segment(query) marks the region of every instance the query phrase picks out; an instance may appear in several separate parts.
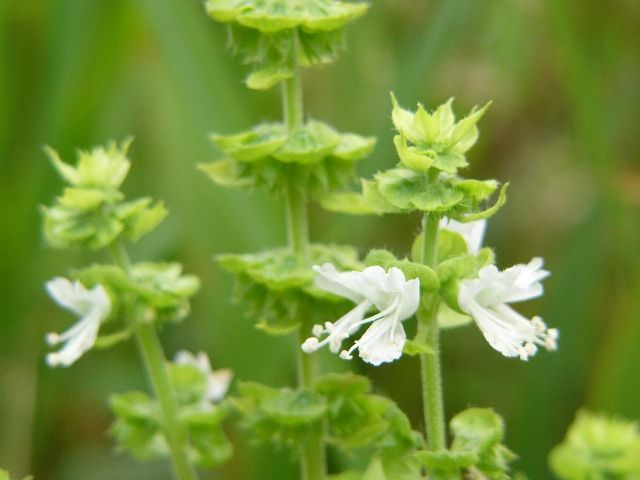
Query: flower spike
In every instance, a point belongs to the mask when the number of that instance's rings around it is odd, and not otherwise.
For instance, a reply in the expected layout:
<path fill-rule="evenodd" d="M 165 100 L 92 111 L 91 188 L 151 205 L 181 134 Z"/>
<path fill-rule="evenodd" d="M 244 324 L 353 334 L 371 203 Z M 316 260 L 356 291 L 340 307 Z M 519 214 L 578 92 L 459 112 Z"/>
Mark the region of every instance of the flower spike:
<path fill-rule="evenodd" d="M 407 281 L 404 274 L 400 269 L 393 267 L 387 272 L 380 266 L 369 267 L 361 272 L 338 272 L 331 263 L 313 267 L 317 274 L 315 283 L 318 288 L 351 300 L 358 305 L 334 323 L 328 322 L 323 325 L 314 325 L 312 332 L 314 336 L 307 339 L 301 347 L 304 352 L 311 353 L 328 344 L 331 351 L 340 354 L 341 358 L 348 360 L 353 358 L 352 353 L 357 349 L 363 361 L 376 365 L 398 359 L 401 355 L 406 339 L 406 335 L 401 322 L 414 314 L 419 305 L 419 279 L 414 279 Z M 371 324 L 364 334 L 347 350 L 340 350 L 343 341 L 351 336 L 360 327 L 366 324 Z M 365 318 L 367 311 L 374 305 L 379 312 Z"/>
<path fill-rule="evenodd" d="M 479 273 L 479 278 L 463 280 L 458 295 L 458 302 L 462 310 L 473 317 L 488 343 L 506 357 L 518 357 L 525 362 L 537 352 L 538 346 L 542 346 L 551 351 L 556 350 L 559 333 L 557 329 L 547 327 L 541 318 L 537 316 L 527 320 L 507 304 L 531 299 L 542 295 L 543 289 L 540 281 L 548 276 L 549 272 L 541 268 L 544 261 L 540 258 L 535 258 L 528 264 L 519 264 L 500 272 L 493 264 L 483 267 Z"/>

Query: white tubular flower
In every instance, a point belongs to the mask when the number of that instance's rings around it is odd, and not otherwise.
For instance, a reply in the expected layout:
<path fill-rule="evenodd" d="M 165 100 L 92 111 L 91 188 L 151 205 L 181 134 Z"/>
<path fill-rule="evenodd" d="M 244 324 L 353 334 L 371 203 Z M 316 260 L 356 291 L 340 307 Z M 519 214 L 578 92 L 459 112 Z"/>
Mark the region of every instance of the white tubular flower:
<path fill-rule="evenodd" d="M 51 367 L 60 366 L 67 367 L 73 363 L 94 345 L 97 337 L 101 322 L 108 317 L 111 309 L 111 302 L 104 288 L 99 284 L 89 291 L 79 282 L 73 282 L 63 277 L 57 277 L 46 283 L 46 288 L 49 294 L 57 304 L 82 318 L 69 329 L 61 334 L 51 332 L 46 335 L 47 344 L 54 346 L 64 342 L 64 346 L 57 352 L 49 353 L 46 357 L 47 362 Z"/>
<path fill-rule="evenodd" d="M 231 369 L 222 369 L 213 371 L 211 367 L 208 355 L 204 352 L 199 352 L 195 355 L 185 350 L 180 350 L 174 357 L 174 363 L 181 365 L 190 365 L 195 367 L 204 374 L 207 380 L 207 387 L 204 401 L 216 403 L 222 400 L 228 391 L 233 375 Z"/>
<path fill-rule="evenodd" d="M 543 262 L 542 258 L 535 258 L 528 264 L 519 264 L 500 272 L 494 265 L 484 266 L 479 273 L 479 278 L 462 281 L 458 295 L 458 302 L 462 310 L 472 316 L 490 345 L 507 357 L 517 357 L 525 361 L 536 353 L 538 345 L 544 346 L 548 351 L 557 350 L 558 331 L 547 327 L 541 318 L 537 316 L 527 319 L 511 308 L 508 304 L 538 297 L 544 292 L 540 281 L 550 274 L 542 268 Z"/>
<path fill-rule="evenodd" d="M 445 229 L 458 234 L 462 236 L 467 244 L 470 253 L 477 253 L 482 245 L 486 228 L 487 221 L 484 219 L 463 223 L 445 217 L 440 220 L 440 228 Z"/>
<path fill-rule="evenodd" d="M 419 279 L 414 279 L 407 281 L 404 274 L 400 269 L 393 267 L 387 272 L 380 266 L 367 267 L 363 272 L 338 272 L 331 263 L 313 267 L 317 274 L 316 287 L 346 298 L 358 305 L 334 323 L 326 322 L 324 326 L 315 324 L 312 331 L 314 336 L 306 340 L 302 345 L 302 350 L 307 353 L 311 353 L 328 344 L 331 351 L 336 353 L 340 350 L 342 342 L 358 330 L 361 325 L 372 323 L 365 333 L 347 350 L 341 350 L 340 357 L 348 360 L 353 358 L 352 353 L 357 349 L 363 361 L 376 365 L 398 359 L 401 355 L 406 339 L 406 335 L 401 322 L 414 314 L 419 305 Z M 365 314 L 374 305 L 379 312 L 365 319 Z M 321 340 L 322 335 L 327 336 Z"/>

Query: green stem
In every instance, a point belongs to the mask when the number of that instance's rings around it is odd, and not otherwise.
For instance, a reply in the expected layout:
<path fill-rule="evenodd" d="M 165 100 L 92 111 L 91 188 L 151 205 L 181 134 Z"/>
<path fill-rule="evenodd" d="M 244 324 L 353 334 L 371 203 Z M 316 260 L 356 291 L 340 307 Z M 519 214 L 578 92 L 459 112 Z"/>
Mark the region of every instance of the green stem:
<path fill-rule="evenodd" d="M 186 433 L 178 421 L 179 407 L 166 364 L 166 358 L 156 330 L 154 325 L 149 323 L 140 323 L 135 330 L 136 340 L 156 397 L 161 407 L 163 428 L 169 448 L 177 480 L 197 480 L 198 476 L 189 461 L 185 450 L 186 438 Z M 115 241 L 109 249 L 115 262 L 130 275 L 131 271 L 131 263 L 125 248 L 121 241 Z M 131 305 L 129 305 L 129 322 L 136 322 L 135 315 L 131 315 Z"/>
<path fill-rule="evenodd" d="M 437 316 L 439 304 L 439 298 L 437 294 L 432 294 L 424 299 L 418 314 L 419 326 L 419 335 L 426 340 L 431 352 L 420 355 L 424 417 L 429 448 L 433 450 L 447 449 L 445 419 L 443 400 L 438 321 Z M 423 241 L 421 256 L 421 263 L 434 268 L 437 262 L 437 248 L 439 221 L 438 217 L 425 214 L 422 221 Z"/>
<path fill-rule="evenodd" d="M 154 324 L 141 324 L 138 328 L 136 334 L 137 342 L 162 411 L 164 431 L 170 451 L 176 476 L 179 480 L 197 480 L 197 475 L 189 461 L 184 447 L 186 443 L 185 431 L 178 421 L 179 407 L 166 366 L 165 355 L 156 330 Z"/>
<path fill-rule="evenodd" d="M 299 71 L 297 67 L 293 67 L 293 75 L 282 82 L 282 92 L 283 112 L 284 120 L 288 130 L 291 131 L 302 126 L 304 117 L 302 90 L 302 85 Z"/>
<path fill-rule="evenodd" d="M 306 192 L 299 188 L 294 184 L 294 180 L 290 178 L 287 186 L 285 202 L 286 204 L 286 211 L 288 242 L 289 246 L 297 256 L 305 257 L 308 249 L 309 241 L 308 210 Z"/>
<path fill-rule="evenodd" d="M 289 246 L 296 255 L 303 258 L 307 255 L 309 244 L 308 200 L 306 190 L 297 185 L 291 174 L 286 188 L 286 198 L 285 196 L 288 242 Z M 323 438 L 325 429 L 324 424 L 320 423 L 309 430 L 300 449 L 301 461 L 301 475 L 303 480 L 323 480 L 326 476 L 326 449 Z M 289 133 L 303 126 L 304 116 L 301 77 L 295 64 L 292 77 L 282 82 L 282 96 L 284 121 Z M 312 388 L 316 375 L 316 357 L 303 352 L 300 347 L 305 338 L 304 322 L 300 329 L 297 348 L 298 356 L 298 386 L 304 388 Z M 292 174 L 294 165 L 289 165 Z"/>

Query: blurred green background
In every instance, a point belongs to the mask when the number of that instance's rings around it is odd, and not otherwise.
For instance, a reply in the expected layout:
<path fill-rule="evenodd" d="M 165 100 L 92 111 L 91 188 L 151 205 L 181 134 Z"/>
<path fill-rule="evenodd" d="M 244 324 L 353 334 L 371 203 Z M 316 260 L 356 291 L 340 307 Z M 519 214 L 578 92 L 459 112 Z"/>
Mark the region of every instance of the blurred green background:
<path fill-rule="evenodd" d="M 494 406 L 507 419 L 507 444 L 522 457 L 515 466 L 534 479 L 548 478 L 546 454 L 561 438 L 579 406 L 640 418 L 640 220 L 640 88 L 640 3 L 635 0 L 432 0 L 376 0 L 369 14 L 348 29 L 348 48 L 334 65 L 305 72 L 306 114 L 328 121 L 341 129 L 380 137 L 375 154 L 360 166 L 362 176 L 395 164 L 388 92 L 393 89 L 405 107 L 422 100 L 429 108 L 455 95 L 458 113 L 493 98 L 494 104 L 481 123 L 481 142 L 470 152 L 470 176 L 511 181 L 510 202 L 491 222 L 486 243 L 496 248 L 502 268 L 541 254 L 552 273 L 544 298 L 521 307 L 524 314 L 538 313 L 562 332 L 559 352 L 541 353 L 527 364 L 503 358 L 489 347 L 474 326 L 443 334 L 446 403 L 449 416 L 468 406 Z M 215 367 L 231 366 L 238 377 L 283 385 L 294 383 L 293 340 L 267 338 L 229 301 L 233 282 L 212 260 L 214 253 L 255 251 L 285 242 L 282 204 L 263 195 L 221 190 L 195 169 L 196 163 L 215 158 L 206 136 L 210 131 L 233 132 L 280 116 L 278 92 L 254 93 L 242 86 L 246 69 L 225 50 L 225 28 L 208 20 L 200 0 L 4 0 L 0 2 L 0 150 L 2 221 L 0 280 L 0 465 L 19 475 L 33 472 L 38 480 L 109 479 L 170 479 L 165 462 L 138 463 L 115 451 L 107 432 L 111 417 L 105 402 L 109 393 L 147 387 L 133 343 L 90 354 L 68 369 L 51 370 L 44 365 L 44 332 L 61 329 L 71 319 L 44 295 L 43 281 L 96 258 L 83 253 L 53 251 L 42 242 L 38 205 L 49 203 L 62 186 L 40 148 L 46 142 L 71 161 L 76 150 L 134 134 L 133 168 L 124 190 L 132 196 L 149 194 L 165 200 L 172 214 L 160 229 L 133 248 L 135 258 L 168 258 L 180 260 L 204 281 L 189 321 L 166 329 L 162 338 L 170 355 L 180 348 L 209 351 Z M 314 240 L 358 244 L 364 254 L 369 246 L 384 246 L 404 254 L 418 226 L 418 218 L 349 218 L 312 209 Z M 238 450 L 233 462 L 203 478 L 251 479 L 296 478 L 297 472 L 288 452 L 252 446 L 246 434 L 229 429 Z M 410 414 L 415 428 L 421 428 L 417 362 L 407 358 L 392 365 L 369 370 L 354 360 L 350 365 L 372 376 L 377 390 L 395 398 Z M 342 364 L 324 358 L 328 368 L 345 368 Z"/>

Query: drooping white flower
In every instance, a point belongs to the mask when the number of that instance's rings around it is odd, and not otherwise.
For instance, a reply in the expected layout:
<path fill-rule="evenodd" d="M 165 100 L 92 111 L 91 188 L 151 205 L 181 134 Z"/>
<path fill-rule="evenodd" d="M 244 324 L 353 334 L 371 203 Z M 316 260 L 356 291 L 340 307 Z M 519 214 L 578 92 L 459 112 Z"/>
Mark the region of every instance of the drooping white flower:
<path fill-rule="evenodd" d="M 525 361 L 536 353 L 538 345 L 543 346 L 548 350 L 552 351 L 557 349 L 558 330 L 548 328 L 540 317 L 535 316 L 531 319 L 525 318 L 507 304 L 539 297 L 544 292 L 540 281 L 550 274 L 542 268 L 543 262 L 542 258 L 535 258 L 528 264 L 519 264 L 500 272 L 493 264 L 481 268 L 478 279 L 468 279 L 461 282 L 458 298 L 460 308 L 474 318 L 485 338 L 492 347 L 508 357 L 518 357 Z"/>
<path fill-rule="evenodd" d="M 346 298 L 358 305 L 334 323 L 328 322 L 323 325 L 314 325 L 312 332 L 314 336 L 307 339 L 302 345 L 302 350 L 310 354 L 328 343 L 331 351 L 337 353 L 340 349 L 343 341 L 356 332 L 362 325 L 371 324 L 364 334 L 347 350 L 342 350 L 340 356 L 344 359 L 353 359 L 352 354 L 356 349 L 363 361 L 376 365 L 398 359 L 401 355 L 406 339 L 406 335 L 401 322 L 414 314 L 419 305 L 419 279 L 414 279 L 407 281 L 404 274 L 400 269 L 393 267 L 387 272 L 380 266 L 369 267 L 362 271 L 338 272 L 331 263 L 313 267 L 317 274 L 315 283 L 318 288 Z M 374 306 L 379 312 L 365 318 L 367 311 Z M 321 340 L 322 335 L 327 336 Z"/>
<path fill-rule="evenodd" d="M 440 220 L 440 228 L 445 229 L 458 234 L 462 236 L 467 244 L 470 253 L 477 253 L 482 245 L 486 228 L 487 221 L 484 219 L 463 223 L 445 217 Z"/>
<path fill-rule="evenodd" d="M 195 367 L 204 374 L 207 380 L 207 386 L 204 401 L 212 402 L 216 403 L 223 399 L 227 392 L 233 376 L 231 369 L 212 370 L 208 355 L 204 352 L 199 352 L 195 355 L 185 350 L 177 351 L 174 357 L 174 363 L 181 365 L 190 365 Z"/>
<path fill-rule="evenodd" d="M 49 353 L 46 357 L 47 363 L 51 366 L 68 366 L 72 364 L 94 345 L 97 337 L 101 322 L 107 318 L 111 309 L 111 302 L 104 288 L 99 284 L 89 291 L 79 281 L 73 282 L 63 277 L 57 277 L 46 283 L 46 289 L 51 297 L 57 304 L 81 317 L 79 321 L 66 331 L 61 334 L 51 332 L 46 335 L 46 342 L 52 346 L 64 343 L 63 347 L 57 352 Z"/>

